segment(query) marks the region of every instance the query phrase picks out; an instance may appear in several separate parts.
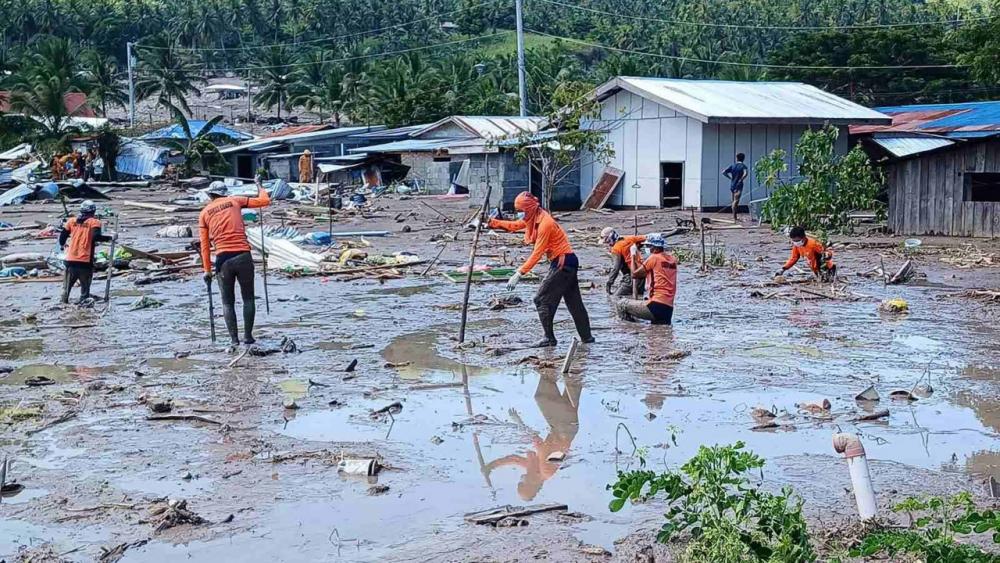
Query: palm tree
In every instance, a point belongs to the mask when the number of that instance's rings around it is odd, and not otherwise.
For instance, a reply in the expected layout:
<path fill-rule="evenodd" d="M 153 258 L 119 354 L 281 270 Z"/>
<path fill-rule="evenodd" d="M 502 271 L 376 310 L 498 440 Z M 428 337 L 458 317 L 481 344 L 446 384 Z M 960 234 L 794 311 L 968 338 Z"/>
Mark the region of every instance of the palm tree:
<path fill-rule="evenodd" d="M 293 106 L 300 106 L 309 111 L 315 112 L 322 122 L 324 118 L 324 111 L 328 109 L 327 100 L 324 93 L 326 80 L 332 72 L 331 65 L 325 61 L 330 57 L 328 51 L 317 49 L 308 52 L 300 58 L 300 65 L 293 73 L 295 81 L 290 87 L 288 102 Z"/>
<path fill-rule="evenodd" d="M 76 92 L 85 92 L 89 86 L 87 79 L 78 69 L 76 62 L 72 55 L 74 48 L 67 40 L 53 37 L 44 37 L 35 43 L 32 50 L 25 56 L 16 73 L 8 77 L 11 88 L 9 103 L 13 110 L 35 118 L 41 125 L 41 136 L 47 138 L 59 138 L 69 130 L 68 124 L 72 116 L 66 103 L 67 95 Z"/>
<path fill-rule="evenodd" d="M 187 114 L 191 113 L 185 96 L 200 92 L 194 85 L 205 81 L 197 73 L 198 69 L 178 48 L 177 44 L 168 40 L 161 34 L 137 47 L 139 62 L 139 76 L 135 83 L 136 96 L 141 100 L 157 95 L 159 103 L 169 110 L 180 108 Z"/>
<path fill-rule="evenodd" d="M 184 170 L 187 177 L 194 175 L 194 167 L 197 162 L 203 170 L 209 170 L 226 162 L 215 143 L 211 139 L 213 128 L 222 120 L 224 116 L 217 116 L 208 121 L 200 128 L 196 132 L 192 132 L 189 122 L 182 112 L 174 108 L 174 119 L 184 132 L 184 139 L 177 141 L 168 141 L 166 145 L 182 153 L 184 160 Z"/>
<path fill-rule="evenodd" d="M 118 79 L 119 73 L 117 63 L 112 57 L 103 56 L 95 50 L 88 50 L 83 54 L 84 71 L 90 83 L 89 99 L 100 106 L 102 116 L 107 117 L 107 111 L 108 105 L 122 107 L 124 108 L 128 100 L 128 96 L 124 91 Z"/>
<path fill-rule="evenodd" d="M 269 110 L 277 105 L 277 115 L 280 120 L 283 104 L 287 104 L 289 92 L 295 80 L 290 52 L 283 47 L 270 47 L 256 60 L 261 67 L 261 87 L 254 99 L 257 106 Z"/>

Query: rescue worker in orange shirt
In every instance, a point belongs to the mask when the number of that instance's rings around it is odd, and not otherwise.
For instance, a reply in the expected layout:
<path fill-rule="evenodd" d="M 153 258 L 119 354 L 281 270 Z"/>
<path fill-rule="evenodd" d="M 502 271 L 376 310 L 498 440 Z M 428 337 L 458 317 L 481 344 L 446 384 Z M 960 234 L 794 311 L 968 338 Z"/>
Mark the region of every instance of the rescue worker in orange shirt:
<path fill-rule="evenodd" d="M 588 315 L 579 289 L 578 274 L 579 261 L 571 246 L 565 233 L 548 212 L 540 208 L 539 200 L 528 191 L 519 193 L 514 202 L 515 210 L 524 213 L 524 220 L 508 221 L 489 219 L 488 227 L 513 232 L 525 231 L 524 242 L 533 245 L 533 251 L 524 264 L 512 275 L 507 284 L 507 290 L 512 291 L 523 276 L 529 273 L 544 255 L 549 259 L 549 271 L 537 290 L 534 302 L 544 333 L 544 338 L 537 343 L 535 347 L 555 347 L 557 342 L 554 332 L 554 317 L 560 301 L 564 300 L 574 322 L 577 332 L 584 343 L 594 343 Z"/>
<path fill-rule="evenodd" d="M 271 201 L 258 176 L 255 180 L 259 191 L 256 197 L 238 196 L 228 196 L 228 190 L 224 183 L 219 181 L 212 182 L 207 192 L 211 200 L 199 214 L 200 249 L 205 281 L 210 282 L 213 276 L 212 270 L 211 249 L 215 252 L 214 275 L 218 276 L 225 323 L 230 336 L 232 349 L 240 344 L 235 309 L 235 287 L 238 282 L 240 288 L 244 326 L 244 343 L 248 345 L 255 343 L 253 336 L 255 313 L 254 268 L 242 213 L 242 208 L 260 208 L 268 206 Z"/>
<path fill-rule="evenodd" d="M 632 265 L 632 276 L 637 278 L 645 277 L 649 294 L 647 299 L 620 299 L 617 304 L 617 310 L 622 317 L 631 320 L 638 319 L 649 320 L 655 325 L 672 325 L 673 306 L 676 293 L 677 259 L 666 251 L 666 240 L 661 236 L 648 236 L 644 244 L 650 248 L 651 255 L 642 263 L 636 250 L 630 258 Z"/>
<path fill-rule="evenodd" d="M 676 229 L 667 233 L 650 233 L 646 235 L 627 236 L 621 237 L 613 227 L 607 227 L 602 230 L 600 237 L 601 241 L 609 246 L 609 252 L 612 257 L 612 269 L 606 282 L 606 293 L 619 297 L 631 295 L 632 291 L 632 279 L 630 265 L 630 249 L 645 242 L 646 238 L 652 236 L 659 236 L 665 238 L 681 233 L 683 229 Z M 637 290 L 639 295 L 643 295 L 645 291 L 645 278 L 640 278 L 637 282 Z M 623 276 L 618 289 L 614 290 L 614 284 L 619 275 Z"/>
<path fill-rule="evenodd" d="M 774 276 L 781 276 L 798 262 L 800 258 L 805 258 L 814 275 L 822 281 L 833 281 L 836 276 L 836 266 L 832 259 L 833 253 L 820 242 L 813 238 L 807 237 L 805 229 L 798 225 L 790 230 L 789 235 L 792 245 L 790 258 Z"/>
<path fill-rule="evenodd" d="M 96 206 L 90 199 L 81 203 L 79 215 L 75 218 L 70 218 L 64 226 L 59 237 L 59 248 L 65 251 L 65 263 L 64 282 L 61 298 L 63 304 L 68 303 L 71 290 L 78 281 L 80 286 L 80 304 L 90 298 L 90 288 L 93 281 L 95 249 L 98 242 L 109 242 L 111 237 L 102 234 L 102 225 L 100 220 L 96 218 Z M 109 275 L 112 270 L 109 265 Z"/>

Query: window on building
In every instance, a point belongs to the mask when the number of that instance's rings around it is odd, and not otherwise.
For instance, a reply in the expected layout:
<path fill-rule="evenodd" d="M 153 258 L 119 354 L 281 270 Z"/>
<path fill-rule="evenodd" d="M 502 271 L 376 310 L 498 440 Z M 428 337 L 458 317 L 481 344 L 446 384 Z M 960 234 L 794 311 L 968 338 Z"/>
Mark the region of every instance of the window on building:
<path fill-rule="evenodd" d="M 964 183 L 965 201 L 992 202 L 1000 202 L 1000 173 L 965 173 L 964 178 Z"/>

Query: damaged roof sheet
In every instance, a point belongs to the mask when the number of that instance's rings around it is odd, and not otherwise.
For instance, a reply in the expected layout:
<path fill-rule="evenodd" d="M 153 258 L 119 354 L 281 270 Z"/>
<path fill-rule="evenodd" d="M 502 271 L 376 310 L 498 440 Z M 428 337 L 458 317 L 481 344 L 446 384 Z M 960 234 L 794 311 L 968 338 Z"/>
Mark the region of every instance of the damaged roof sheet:
<path fill-rule="evenodd" d="M 469 139 L 451 139 L 409 139 L 377 145 L 361 147 L 353 149 L 348 149 L 352 152 L 379 153 L 414 152 L 430 152 L 444 150 L 454 145 L 467 142 Z"/>
<path fill-rule="evenodd" d="M 948 104 L 932 104 L 882 107 L 876 109 L 892 117 L 892 124 L 887 126 L 863 126 L 851 127 L 850 134 L 861 134 L 887 132 L 901 133 L 906 132 L 930 134 L 951 138 L 976 138 L 1000 135 L 1000 101 L 988 101 Z"/>
<path fill-rule="evenodd" d="M 900 158 L 925 152 L 956 144 L 956 141 L 941 137 L 906 134 L 885 134 L 879 133 L 872 138 L 872 142 L 876 143 L 894 156 Z"/>
<path fill-rule="evenodd" d="M 512 116 L 450 116 L 410 133 L 412 137 L 418 137 L 449 124 L 453 124 L 466 131 L 471 136 L 487 139 L 498 139 L 512 137 L 527 133 L 537 132 L 545 122 L 545 118 L 533 116 L 526 117 Z"/>
<path fill-rule="evenodd" d="M 180 124 L 175 123 L 144 135 L 139 139 L 148 140 L 178 140 L 185 139 L 186 136 Z M 211 134 L 227 137 L 235 141 L 242 141 L 252 139 L 252 135 L 225 126 L 217 123 L 211 130 Z M 188 124 L 192 135 L 196 135 L 200 129 L 208 123 L 206 120 L 189 120 Z"/>
<path fill-rule="evenodd" d="M 598 87 L 595 94 L 599 100 L 604 100 L 619 91 L 625 90 L 706 123 L 875 124 L 888 124 L 892 121 L 886 115 L 806 84 L 794 82 L 745 82 L 714 80 L 693 80 L 633 77 L 617 77 Z"/>
<path fill-rule="evenodd" d="M 140 141 L 128 141 L 123 144 L 120 152 L 116 160 L 116 173 L 125 174 L 142 178 L 150 178 L 162 176 L 165 170 L 169 153 L 168 149 Z"/>

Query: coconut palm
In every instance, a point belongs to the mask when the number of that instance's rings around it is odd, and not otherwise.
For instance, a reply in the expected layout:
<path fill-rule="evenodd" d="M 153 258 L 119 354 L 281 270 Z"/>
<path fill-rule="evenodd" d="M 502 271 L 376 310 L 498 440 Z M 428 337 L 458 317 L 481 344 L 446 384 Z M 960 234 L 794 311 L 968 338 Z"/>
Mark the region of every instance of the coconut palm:
<path fill-rule="evenodd" d="M 10 76 L 8 81 L 10 85 L 9 104 L 14 111 L 33 117 L 41 124 L 41 136 L 48 138 L 58 138 L 70 130 L 69 124 L 72 116 L 66 102 L 67 95 L 76 92 L 85 92 L 89 86 L 87 79 L 79 69 L 72 54 L 75 50 L 68 40 L 52 37 L 44 37 L 36 42 L 20 64 L 16 73 Z"/>
<path fill-rule="evenodd" d="M 190 115 L 190 110 L 185 97 L 199 92 L 195 84 L 205 82 L 198 74 L 198 69 L 178 47 L 177 43 L 169 41 L 164 35 L 158 35 L 137 47 L 139 63 L 138 68 L 138 78 L 135 82 L 136 95 L 141 100 L 157 95 L 159 103 L 170 110 L 178 108 Z"/>
<path fill-rule="evenodd" d="M 277 105 L 277 118 L 281 118 L 282 107 L 286 106 L 292 86 L 295 82 L 294 69 L 291 55 L 289 51 L 283 47 L 272 47 L 265 50 L 257 60 L 261 72 L 260 89 L 254 99 L 256 106 L 269 110 Z"/>
<path fill-rule="evenodd" d="M 117 63 L 112 57 L 103 56 L 95 50 L 88 50 L 83 57 L 83 70 L 89 82 L 89 98 L 91 102 L 98 105 L 101 109 L 101 115 L 107 117 L 108 105 L 121 107 L 125 107 L 129 97 L 124 91 L 119 80 L 119 71 Z"/>

